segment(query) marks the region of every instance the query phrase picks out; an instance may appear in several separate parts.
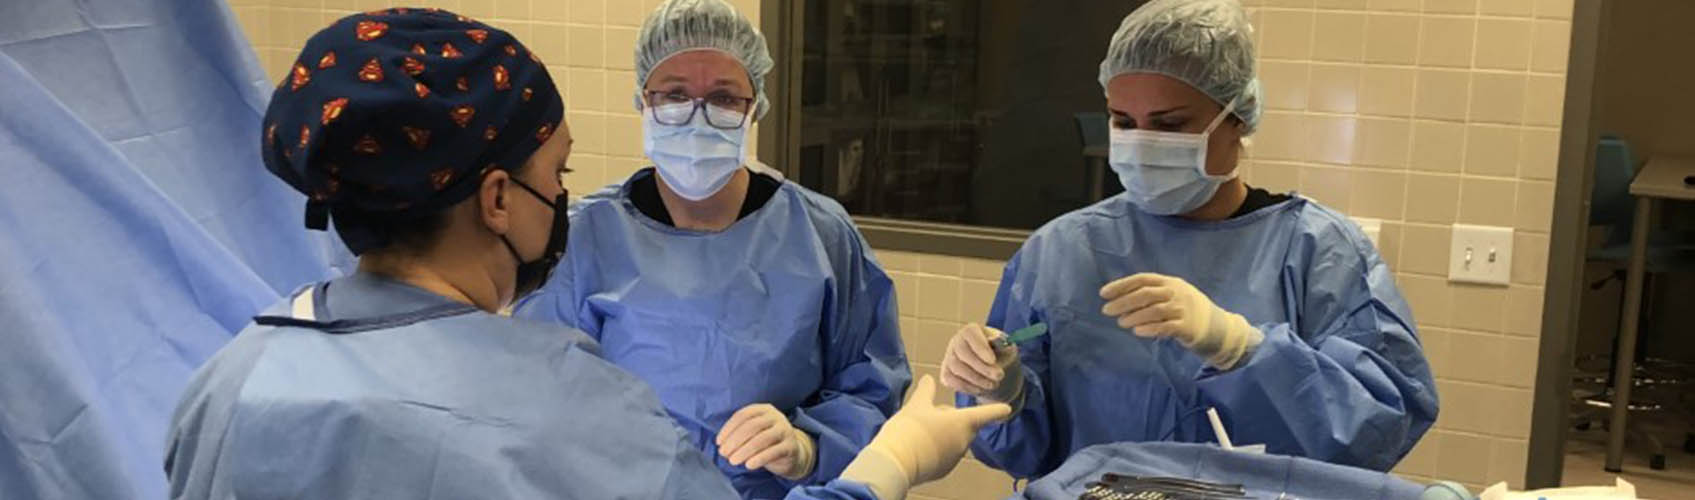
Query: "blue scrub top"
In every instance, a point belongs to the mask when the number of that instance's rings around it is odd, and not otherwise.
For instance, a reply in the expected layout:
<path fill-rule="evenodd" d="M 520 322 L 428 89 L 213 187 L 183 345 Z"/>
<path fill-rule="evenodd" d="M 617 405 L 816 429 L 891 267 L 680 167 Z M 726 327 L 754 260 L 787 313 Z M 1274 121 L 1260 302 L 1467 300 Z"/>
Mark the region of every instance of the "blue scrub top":
<path fill-rule="evenodd" d="M 629 187 L 654 171 L 646 168 L 624 183 L 591 196 L 573 208 L 569 249 L 547 285 L 517 306 L 517 317 L 573 326 L 602 344 L 605 358 L 652 384 L 667 409 L 689 433 L 693 446 L 714 461 L 746 498 L 780 498 L 794 485 L 818 485 L 837 476 L 896 409 L 911 377 L 900 336 L 893 286 L 840 204 L 785 180 L 768 203 L 721 232 L 710 233 L 674 228 L 643 215 L 630 200 Z M 721 426 L 740 408 L 766 402 L 785 412 L 793 424 L 816 439 L 818 455 L 814 474 L 795 481 L 729 464 L 713 443 Z"/>
<path fill-rule="evenodd" d="M 1436 420 L 1438 404 L 1431 372 L 1420 346 L 1413 318 L 1388 269 L 1358 227 L 1341 214 L 1299 197 L 1230 220 L 1203 222 L 1145 214 L 1121 195 L 1054 220 L 1036 232 L 1007 265 L 987 324 L 1008 331 L 1045 321 L 1051 333 L 1019 346 L 1026 381 L 1024 407 L 1009 421 L 984 428 L 971 448 L 979 460 L 1019 477 L 1042 477 L 1082 448 L 1103 443 L 1157 441 L 1207 442 L 1215 439 L 1203 411 L 1217 406 L 1235 444 L 1265 444 L 1271 452 L 1378 470 L 1390 470 Z M 1234 370 L 1217 372 L 1173 339 L 1139 339 L 1102 314 L 1098 290 L 1109 281 L 1145 271 L 1187 279 L 1224 309 L 1243 315 L 1265 335 L 1264 342 Z M 960 405 L 976 404 L 973 398 L 960 396 Z"/>

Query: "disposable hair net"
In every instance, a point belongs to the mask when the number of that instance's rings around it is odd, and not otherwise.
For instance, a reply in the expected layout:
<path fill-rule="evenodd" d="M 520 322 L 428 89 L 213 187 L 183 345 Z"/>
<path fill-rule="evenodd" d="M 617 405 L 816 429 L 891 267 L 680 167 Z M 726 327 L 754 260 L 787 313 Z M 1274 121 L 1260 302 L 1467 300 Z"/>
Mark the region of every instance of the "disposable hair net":
<path fill-rule="evenodd" d="M 1262 111 L 1262 91 L 1257 76 L 1253 30 L 1246 12 L 1237 0 L 1154 0 L 1137 9 L 1125 18 L 1111 39 L 1106 56 L 1099 68 L 1099 82 L 1104 90 L 1111 79 L 1120 75 L 1136 73 L 1161 74 L 1184 82 L 1206 94 L 1221 105 L 1241 97 L 1233 112 L 1242 122 L 1244 134 L 1250 134 L 1257 128 Z"/>
<path fill-rule="evenodd" d="M 768 111 L 769 103 L 764 88 L 764 78 L 774 67 L 765 39 L 749 20 L 724 0 L 667 0 L 647 17 L 636 41 L 635 60 L 637 90 L 635 98 L 637 107 L 642 107 L 642 89 L 654 69 L 667 59 L 680 52 L 703 49 L 720 50 L 739 61 L 748 74 L 756 98 L 755 117 L 761 117 Z"/>

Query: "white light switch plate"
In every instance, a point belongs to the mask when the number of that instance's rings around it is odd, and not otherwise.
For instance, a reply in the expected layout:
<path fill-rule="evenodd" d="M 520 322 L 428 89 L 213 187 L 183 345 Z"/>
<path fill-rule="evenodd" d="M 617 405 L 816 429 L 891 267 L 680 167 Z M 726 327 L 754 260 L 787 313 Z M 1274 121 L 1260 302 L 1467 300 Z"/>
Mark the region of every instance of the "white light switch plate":
<path fill-rule="evenodd" d="M 1457 224 L 1453 226 L 1449 276 L 1450 281 L 1468 283 L 1505 286 L 1510 283 L 1511 263 L 1513 252 L 1513 228 Z"/>
<path fill-rule="evenodd" d="M 1373 218 L 1352 217 L 1352 219 L 1360 228 L 1375 248 L 1382 248 L 1380 243 L 1382 227 L 1382 220 Z"/>

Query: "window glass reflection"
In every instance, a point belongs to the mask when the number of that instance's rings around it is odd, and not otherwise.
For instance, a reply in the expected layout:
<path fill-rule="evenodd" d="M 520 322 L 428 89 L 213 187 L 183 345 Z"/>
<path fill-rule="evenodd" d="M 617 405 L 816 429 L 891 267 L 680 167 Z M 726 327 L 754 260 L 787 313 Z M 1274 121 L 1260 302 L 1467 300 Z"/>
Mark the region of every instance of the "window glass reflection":
<path fill-rule="evenodd" d="M 799 182 L 837 199 L 854 214 L 912 220 L 1032 229 L 1057 216 L 1122 190 L 1105 163 L 1106 123 L 1103 94 L 1096 80 L 1097 67 L 1117 23 L 1140 2 L 1103 2 L 1092 0 L 806 0 L 805 25 L 797 42 L 802 44 Z"/>

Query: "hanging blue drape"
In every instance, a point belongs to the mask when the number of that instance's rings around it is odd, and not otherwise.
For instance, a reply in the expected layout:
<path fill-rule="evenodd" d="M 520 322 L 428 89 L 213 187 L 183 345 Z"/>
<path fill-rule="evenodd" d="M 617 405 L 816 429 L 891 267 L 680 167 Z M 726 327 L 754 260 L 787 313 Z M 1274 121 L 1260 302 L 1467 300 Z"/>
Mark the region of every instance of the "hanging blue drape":
<path fill-rule="evenodd" d="M 257 312 L 297 285 L 342 273 L 352 261 L 331 235 L 302 229 L 303 198 L 264 171 L 259 156 L 260 119 L 271 90 L 227 5 L 222 0 L 9 0 L 0 2 L 0 498 L 163 499 L 163 442 L 169 416 L 189 375 Z"/>

